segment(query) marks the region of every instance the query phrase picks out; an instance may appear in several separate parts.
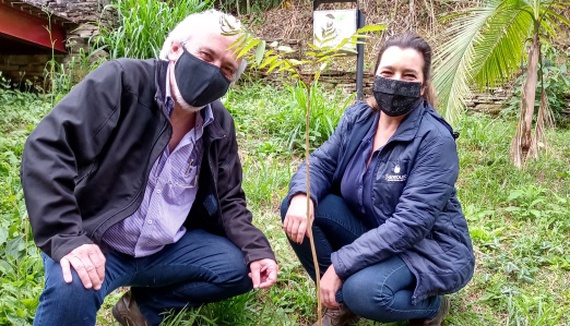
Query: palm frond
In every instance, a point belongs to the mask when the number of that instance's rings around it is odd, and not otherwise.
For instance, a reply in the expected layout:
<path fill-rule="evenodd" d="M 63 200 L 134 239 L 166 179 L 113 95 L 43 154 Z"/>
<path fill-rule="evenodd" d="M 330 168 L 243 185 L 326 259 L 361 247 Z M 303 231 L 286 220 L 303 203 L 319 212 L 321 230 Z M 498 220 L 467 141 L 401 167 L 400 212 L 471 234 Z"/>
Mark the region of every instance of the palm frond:
<path fill-rule="evenodd" d="M 434 72 L 433 79 L 437 94 L 439 106 L 438 110 L 447 121 L 453 125 L 458 119 L 464 106 L 465 99 L 470 96 L 470 91 L 469 84 L 472 79 L 472 67 L 475 53 L 474 48 L 481 37 L 481 34 L 498 5 L 497 1 L 490 1 L 491 4 L 497 3 L 495 6 L 477 8 L 468 10 L 461 14 L 452 16 L 450 27 L 446 31 L 442 38 L 448 39 L 439 49 L 434 58 Z"/>
<path fill-rule="evenodd" d="M 473 75 L 473 84 L 480 89 L 487 87 L 492 87 L 504 82 L 511 77 L 513 73 L 517 71 L 523 57 L 523 50 L 525 41 L 531 34 L 533 26 L 533 20 L 528 6 L 520 6 L 525 2 L 515 1 L 503 1 L 496 9 L 482 32 L 478 43 L 475 49 L 472 71 Z"/>

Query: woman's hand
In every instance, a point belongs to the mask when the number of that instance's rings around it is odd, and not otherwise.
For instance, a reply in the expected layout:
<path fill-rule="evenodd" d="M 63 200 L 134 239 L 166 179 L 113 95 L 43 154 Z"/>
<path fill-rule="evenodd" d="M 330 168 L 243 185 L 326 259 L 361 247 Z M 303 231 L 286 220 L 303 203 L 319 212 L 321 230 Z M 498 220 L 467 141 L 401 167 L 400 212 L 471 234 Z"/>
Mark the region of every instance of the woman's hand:
<path fill-rule="evenodd" d="M 313 219 L 314 205 L 311 199 L 310 202 L 310 216 L 307 218 L 307 196 L 304 194 L 297 194 L 291 198 L 289 207 L 286 214 L 283 224 L 283 229 L 290 239 L 295 242 L 301 244 L 306 236 L 308 236 L 308 231 L 312 224 Z"/>
<path fill-rule="evenodd" d="M 320 281 L 320 285 L 319 294 L 322 304 L 326 307 L 330 309 L 334 309 L 339 308 L 339 304 L 336 300 L 336 294 L 341 287 L 343 282 L 337 275 L 333 265 L 331 264 L 325 273 L 322 277 Z"/>

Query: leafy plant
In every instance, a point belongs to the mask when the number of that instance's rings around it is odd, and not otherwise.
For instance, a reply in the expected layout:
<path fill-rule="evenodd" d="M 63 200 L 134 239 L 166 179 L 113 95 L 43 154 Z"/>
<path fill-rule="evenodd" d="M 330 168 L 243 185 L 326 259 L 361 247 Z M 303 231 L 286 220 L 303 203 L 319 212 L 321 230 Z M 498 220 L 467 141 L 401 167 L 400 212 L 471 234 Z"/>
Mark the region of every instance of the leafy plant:
<path fill-rule="evenodd" d="M 288 57 L 287 54 L 293 52 L 290 48 L 281 46 L 276 42 L 269 45 L 270 49 L 266 51 L 266 42 L 242 29 L 237 29 L 225 20 L 222 29 L 227 35 L 240 35 L 234 45 L 237 56 L 242 57 L 249 53 L 249 51 L 255 48 L 255 63 L 259 69 L 266 69 L 269 74 L 274 70 L 285 73 L 290 77 L 296 80 L 296 85 L 301 89 L 294 93 L 299 106 L 305 108 L 305 153 L 306 175 L 306 216 L 310 216 L 310 162 L 310 123 L 312 104 L 312 90 L 317 86 L 321 75 L 336 58 L 345 56 L 359 44 L 363 43 L 363 39 L 369 37 L 363 33 L 372 32 L 377 32 L 386 28 L 382 25 L 372 25 L 361 28 L 350 38 L 345 38 L 335 45 L 331 46 L 337 35 L 335 27 L 331 25 L 323 28 L 320 35 L 315 36 L 316 44 L 308 43 L 310 50 L 305 53 L 305 58 L 300 60 Z M 308 234 L 316 275 L 320 275 L 318 261 L 312 231 L 312 221 L 309 221 Z M 318 324 L 322 325 L 321 306 L 321 299 L 317 297 Z M 320 278 L 316 276 L 316 289 L 320 289 Z"/>
<path fill-rule="evenodd" d="M 28 129 L 29 124 L 34 124 L 45 109 L 45 106 L 40 106 L 44 109 L 37 110 L 37 102 L 40 98 L 36 95 L 8 89 L 4 89 L 0 98 L 0 132 L 2 136 L 0 140 L 0 324 L 21 325 L 26 325 L 31 322 L 43 280 L 43 270 L 37 249 L 31 240 L 31 233 L 27 219 L 19 177 L 19 163 L 24 140 Z M 29 107 L 29 111 L 24 110 Z"/>
<path fill-rule="evenodd" d="M 311 107 L 309 121 L 309 141 L 308 145 L 310 151 L 314 150 L 330 137 L 339 121 L 344 109 L 354 101 L 355 96 L 353 94 L 335 102 L 326 101 L 318 84 L 314 83 L 308 93 L 301 85 L 291 86 L 287 87 L 295 101 L 290 103 L 291 107 L 285 108 L 288 115 L 286 121 L 289 125 L 288 131 L 287 146 L 290 150 L 301 149 L 306 145 L 304 142 L 304 125 L 303 121 L 298 121 L 303 117 L 308 104 L 311 103 Z M 311 99 L 306 98 L 310 93 Z"/>

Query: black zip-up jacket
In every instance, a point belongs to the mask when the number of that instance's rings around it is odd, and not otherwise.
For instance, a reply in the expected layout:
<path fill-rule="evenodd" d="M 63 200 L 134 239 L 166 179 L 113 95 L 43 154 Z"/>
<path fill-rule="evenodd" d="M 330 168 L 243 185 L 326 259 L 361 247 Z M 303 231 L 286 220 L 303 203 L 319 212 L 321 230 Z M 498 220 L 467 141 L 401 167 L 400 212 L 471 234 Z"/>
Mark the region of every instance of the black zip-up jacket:
<path fill-rule="evenodd" d="M 171 123 L 163 112 L 167 62 L 155 60 L 120 59 L 104 63 L 73 88 L 39 124 L 29 137 L 24 148 L 21 170 L 22 186 L 35 242 L 48 255 L 57 261 L 81 244 L 100 243 L 102 236 L 109 227 L 133 214 L 140 206 L 152 165 L 168 144 L 172 133 Z M 204 147 L 197 196 L 185 223 L 188 228 L 203 228 L 211 232 L 225 236 L 243 251 L 246 263 L 265 258 L 276 259 L 264 234 L 252 225 L 252 214 L 246 207 L 245 196 L 241 186 L 242 170 L 238 155 L 234 121 L 220 101 L 211 104 L 215 121 L 205 128 L 203 137 Z"/>

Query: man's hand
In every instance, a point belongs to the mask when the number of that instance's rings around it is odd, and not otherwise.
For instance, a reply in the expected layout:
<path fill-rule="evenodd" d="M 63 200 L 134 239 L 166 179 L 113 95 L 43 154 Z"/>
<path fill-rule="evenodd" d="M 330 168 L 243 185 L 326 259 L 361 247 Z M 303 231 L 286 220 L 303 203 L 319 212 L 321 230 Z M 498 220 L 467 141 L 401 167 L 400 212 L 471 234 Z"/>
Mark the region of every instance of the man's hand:
<path fill-rule="evenodd" d="M 310 215 L 308 219 L 307 214 L 307 196 L 304 194 L 299 194 L 292 197 L 283 224 L 283 228 L 285 232 L 292 241 L 301 244 L 304 240 L 305 236 L 308 236 L 308 231 L 311 227 L 313 218 L 314 205 L 311 199 L 310 204 Z"/>
<path fill-rule="evenodd" d="M 105 274 L 105 265 L 106 259 L 98 246 L 94 244 L 85 244 L 76 248 L 60 259 L 60 263 L 64 280 L 68 284 L 72 282 L 71 266 L 74 268 L 86 289 L 92 288 L 95 290 L 99 290 L 103 282 Z"/>
<path fill-rule="evenodd" d="M 254 289 L 268 288 L 274 284 L 277 280 L 277 275 L 279 268 L 275 261 L 271 259 L 266 258 L 259 260 L 250 262 L 250 271 L 249 276 L 252 280 Z"/>
<path fill-rule="evenodd" d="M 322 277 L 320 281 L 320 289 L 319 294 L 322 302 L 324 306 L 328 308 L 335 309 L 340 306 L 336 299 L 336 294 L 342 285 L 342 281 L 337 275 L 333 265 L 331 264 L 325 273 Z"/>

